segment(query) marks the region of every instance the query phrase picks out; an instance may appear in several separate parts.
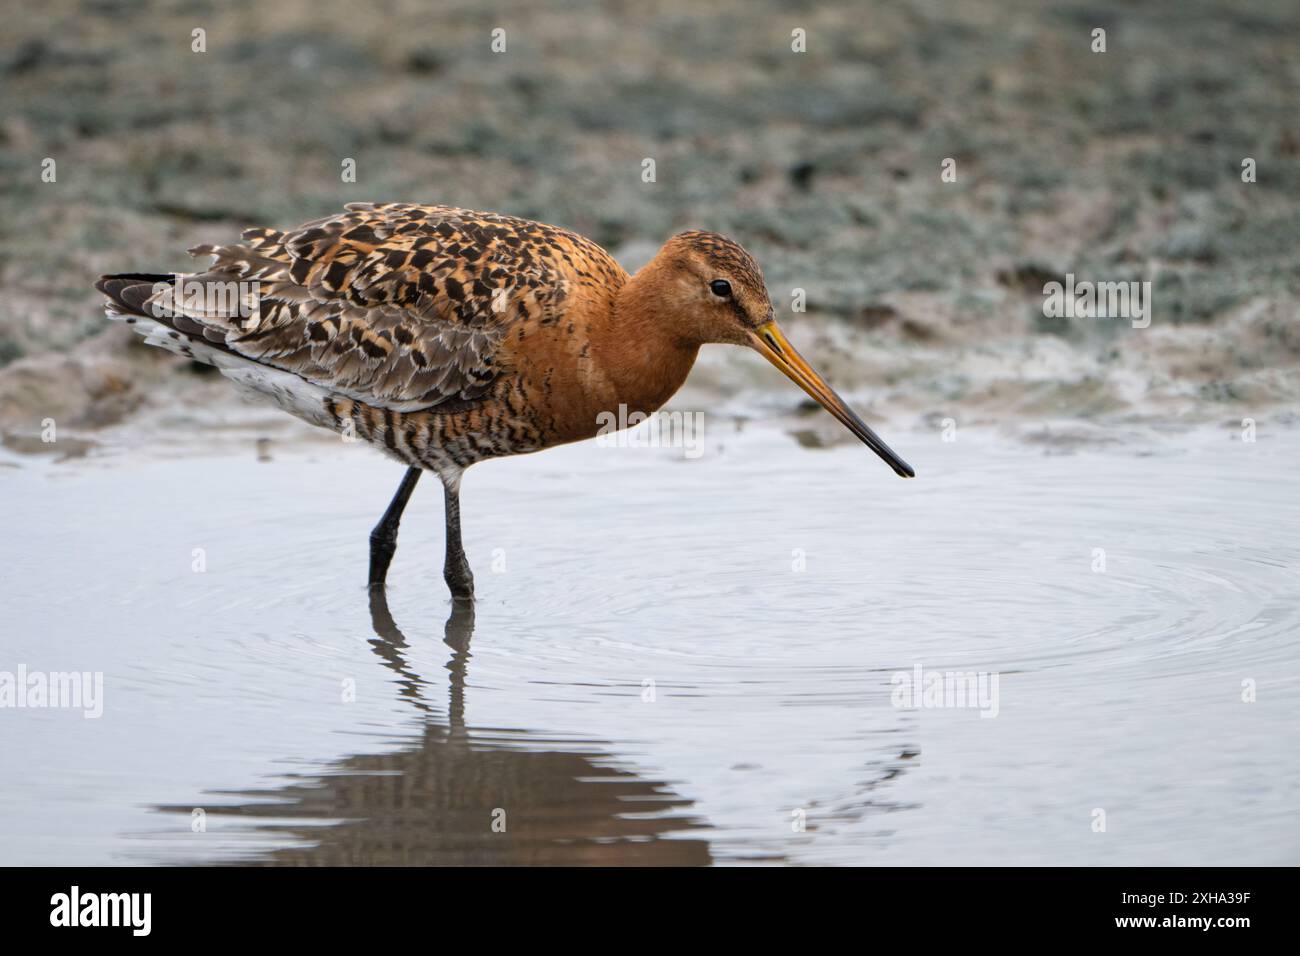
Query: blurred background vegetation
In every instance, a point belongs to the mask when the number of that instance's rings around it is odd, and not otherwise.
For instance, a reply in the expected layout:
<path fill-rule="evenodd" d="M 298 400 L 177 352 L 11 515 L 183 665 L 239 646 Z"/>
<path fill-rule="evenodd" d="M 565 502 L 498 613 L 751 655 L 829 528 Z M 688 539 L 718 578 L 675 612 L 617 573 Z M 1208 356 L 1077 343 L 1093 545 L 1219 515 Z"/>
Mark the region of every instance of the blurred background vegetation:
<path fill-rule="evenodd" d="M 757 256 L 792 334 L 842 382 L 881 410 L 975 421 L 1024 416 L 1227 418 L 1244 413 L 1288 415 L 1299 398 L 1300 6 L 1293 1 L 1005 2 L 801 3 L 788 0 L 528 3 L 302 0 L 169 3 L 143 0 L 50 0 L 7 15 L 0 47 L 0 366 L 1 426 L 24 424 L 34 395 L 85 425 L 118 420 L 177 368 L 105 328 L 92 280 L 102 272 L 186 270 L 186 246 L 231 238 L 246 225 L 291 226 L 355 200 L 408 200 L 495 210 L 561 224 L 594 237 L 634 269 L 672 232 L 694 226 L 732 234 Z M 1152 328 L 1134 331 L 1123 321 L 1044 319 L 1041 286 L 1065 273 L 1100 281 L 1151 279 L 1156 287 Z M 788 316 L 790 289 L 807 290 L 808 316 Z M 1257 161 L 1257 183 L 1241 182 L 1242 158 Z M 957 182 L 940 181 L 943 159 L 956 159 Z M 44 158 L 57 162 L 57 183 L 41 182 Z M 807 52 L 791 52 L 793 29 L 806 30 Z M 1106 53 L 1091 52 L 1093 29 L 1106 30 Z M 356 183 L 341 181 L 343 159 L 356 159 Z M 644 158 L 655 159 L 657 182 L 641 181 Z M 493 29 L 505 29 L 506 52 L 491 52 Z M 206 31 L 206 52 L 191 51 L 194 29 Z"/>

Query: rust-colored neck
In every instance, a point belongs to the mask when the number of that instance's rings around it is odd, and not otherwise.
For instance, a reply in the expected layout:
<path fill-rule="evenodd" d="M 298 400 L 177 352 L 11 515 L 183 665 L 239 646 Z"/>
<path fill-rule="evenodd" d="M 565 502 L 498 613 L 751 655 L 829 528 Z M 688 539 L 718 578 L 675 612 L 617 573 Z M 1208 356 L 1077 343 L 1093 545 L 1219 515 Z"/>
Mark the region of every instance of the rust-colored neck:
<path fill-rule="evenodd" d="M 695 361 L 700 343 L 693 338 L 678 312 L 667 304 L 672 300 L 664 283 L 669 281 L 655 260 L 627 280 L 617 293 L 607 321 L 592 339 L 593 356 L 609 380 L 617 403 L 627 404 L 629 410 L 648 413 L 661 407 L 683 384 Z"/>

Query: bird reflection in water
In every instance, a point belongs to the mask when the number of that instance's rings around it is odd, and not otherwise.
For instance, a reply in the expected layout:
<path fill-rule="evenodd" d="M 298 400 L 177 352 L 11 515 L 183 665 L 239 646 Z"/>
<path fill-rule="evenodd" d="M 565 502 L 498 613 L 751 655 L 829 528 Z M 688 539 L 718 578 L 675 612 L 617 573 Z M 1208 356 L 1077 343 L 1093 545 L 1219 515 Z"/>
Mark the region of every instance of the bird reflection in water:
<path fill-rule="evenodd" d="M 377 655 L 398 677 L 399 695 L 424 714 L 421 733 L 391 753 L 351 755 L 332 762 L 320 771 L 273 788 L 220 794 L 248 799 L 248 803 L 207 808 L 208 817 L 248 817 L 250 829 L 274 847 L 236 861 L 281 865 L 505 865 L 517 864 L 686 865 L 711 863 L 709 843 L 687 832 L 704 826 L 682 812 L 691 803 L 666 785 L 613 765 L 617 758 L 592 746 L 586 751 L 537 748 L 523 732 L 477 731 L 467 726 L 465 692 L 474 622 L 473 602 L 456 600 L 445 628 L 445 643 L 451 648 L 449 705 L 446 720 L 439 720 L 427 697 L 432 685 L 409 667 L 406 638 L 392 617 L 382 589 L 370 589 L 370 610 L 375 636 L 370 642 Z M 166 806 L 159 810 L 189 814 L 190 807 Z"/>

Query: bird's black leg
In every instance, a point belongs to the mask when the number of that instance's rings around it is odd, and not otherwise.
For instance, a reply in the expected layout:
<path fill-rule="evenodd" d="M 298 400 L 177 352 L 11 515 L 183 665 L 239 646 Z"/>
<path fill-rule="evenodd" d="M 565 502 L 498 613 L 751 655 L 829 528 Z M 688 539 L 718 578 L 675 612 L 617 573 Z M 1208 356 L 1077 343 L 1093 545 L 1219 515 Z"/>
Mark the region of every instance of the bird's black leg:
<path fill-rule="evenodd" d="M 454 599 L 459 600 L 473 600 L 473 577 L 461 542 L 459 495 L 459 475 L 450 480 L 444 479 L 446 518 L 446 554 L 444 570 L 444 577 Z"/>
<path fill-rule="evenodd" d="M 370 534 L 370 546 L 369 585 L 371 589 L 382 589 L 396 548 L 398 530 L 402 514 L 421 474 L 421 468 L 409 467 L 397 491 L 386 511 Z"/>

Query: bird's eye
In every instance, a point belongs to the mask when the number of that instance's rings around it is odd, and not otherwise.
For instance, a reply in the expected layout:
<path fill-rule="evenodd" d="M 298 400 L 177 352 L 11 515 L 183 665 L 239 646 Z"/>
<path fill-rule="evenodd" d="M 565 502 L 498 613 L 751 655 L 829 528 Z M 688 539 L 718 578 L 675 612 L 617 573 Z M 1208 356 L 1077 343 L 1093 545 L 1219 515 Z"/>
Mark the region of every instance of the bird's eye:
<path fill-rule="evenodd" d="M 727 280 L 719 279 L 711 281 L 710 285 L 711 291 L 716 295 L 722 298 L 726 298 L 730 296 L 732 292 L 730 284 Z"/>

